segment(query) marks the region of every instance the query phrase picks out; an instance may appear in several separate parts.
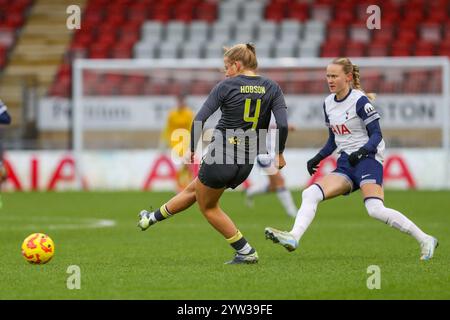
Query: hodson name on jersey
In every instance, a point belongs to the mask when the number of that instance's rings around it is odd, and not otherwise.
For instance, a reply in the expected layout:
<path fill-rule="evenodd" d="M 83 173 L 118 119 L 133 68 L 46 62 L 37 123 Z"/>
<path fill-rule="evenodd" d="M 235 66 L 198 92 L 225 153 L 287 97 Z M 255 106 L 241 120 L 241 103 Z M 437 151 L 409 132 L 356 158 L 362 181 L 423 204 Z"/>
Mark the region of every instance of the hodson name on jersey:
<path fill-rule="evenodd" d="M 258 93 L 263 94 L 266 92 L 266 88 L 263 86 L 252 86 L 246 85 L 244 86 L 240 86 L 240 93 Z"/>
<path fill-rule="evenodd" d="M 351 89 L 348 95 L 341 100 L 337 100 L 335 94 L 329 95 L 325 100 L 324 105 L 325 121 L 335 135 L 335 141 L 338 153 L 344 152 L 350 154 L 366 144 L 369 139 L 366 126 L 373 121 L 378 120 L 380 116 L 363 92 L 355 89 Z M 377 149 L 376 159 L 382 162 L 384 150 L 384 142 L 382 139 Z"/>

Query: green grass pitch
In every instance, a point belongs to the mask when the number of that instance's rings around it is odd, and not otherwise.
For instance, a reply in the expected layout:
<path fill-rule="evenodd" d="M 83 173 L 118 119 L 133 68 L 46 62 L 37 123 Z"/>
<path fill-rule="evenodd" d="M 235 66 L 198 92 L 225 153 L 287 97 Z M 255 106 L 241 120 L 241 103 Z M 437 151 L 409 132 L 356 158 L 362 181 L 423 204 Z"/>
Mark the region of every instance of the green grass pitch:
<path fill-rule="evenodd" d="M 293 222 L 284 212 L 274 194 L 257 197 L 253 208 L 246 208 L 242 192 L 226 192 L 221 202 L 223 209 L 230 215 L 244 235 L 257 250 L 261 259 L 258 265 L 223 265 L 224 261 L 231 259 L 233 251 L 223 238 L 207 223 L 195 205 L 188 210 L 143 232 L 136 227 L 137 213 L 143 208 L 156 207 L 171 197 L 172 193 L 142 192 L 84 193 L 6 193 L 2 195 L 3 206 L 0 212 L 0 242 L 1 246 L 0 279 L 0 299 L 278 299 L 450 299 L 450 192 L 386 191 L 386 205 L 402 211 L 425 231 L 437 237 L 440 242 L 433 261 L 419 262 L 419 247 L 414 239 L 369 217 L 366 212 L 359 192 L 322 203 L 312 225 L 303 238 L 298 250 L 289 254 L 283 247 L 264 239 L 264 227 L 270 226 L 289 230 Z M 32 232 L 45 232 L 55 241 L 56 253 L 52 261 L 46 265 L 30 265 L 20 255 L 20 246 L 24 238 Z M 81 270 L 81 289 L 69 290 L 66 286 L 69 265 L 78 265 Z M 371 265 L 378 265 L 381 271 L 381 289 L 368 290 L 366 283 L 369 276 L 366 269 Z M 93 219 L 110 219 L 116 221 L 116 226 L 103 228 L 90 228 Z M 300 191 L 293 191 L 297 204 L 300 200 Z"/>

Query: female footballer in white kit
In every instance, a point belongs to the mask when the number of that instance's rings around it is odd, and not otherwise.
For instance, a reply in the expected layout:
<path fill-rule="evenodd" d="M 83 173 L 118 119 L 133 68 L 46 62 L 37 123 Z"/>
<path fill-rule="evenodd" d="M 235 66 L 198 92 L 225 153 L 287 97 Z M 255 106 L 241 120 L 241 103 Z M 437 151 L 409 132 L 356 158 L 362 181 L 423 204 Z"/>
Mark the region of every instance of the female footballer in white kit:
<path fill-rule="evenodd" d="M 289 189 L 287 189 L 284 178 L 280 171 L 276 167 L 275 163 L 276 149 L 276 143 L 277 135 L 276 131 L 277 125 L 273 115 L 270 122 L 269 129 L 266 138 L 266 143 L 267 153 L 257 155 L 256 160 L 259 167 L 263 170 L 265 175 L 268 177 L 268 181 L 266 182 L 252 184 L 246 191 L 246 202 L 248 206 L 253 206 L 253 202 L 255 195 L 264 194 L 272 192 L 276 192 L 277 196 L 285 211 L 290 217 L 295 218 L 297 214 L 298 209 L 296 206 L 291 193 Z M 289 125 L 288 128 L 290 132 L 296 129 L 293 126 Z"/>
<path fill-rule="evenodd" d="M 385 145 L 383 140 L 379 123 L 380 116 L 372 104 L 373 96 L 369 94 L 365 94 L 360 85 L 359 67 L 355 65 L 347 58 L 336 58 L 328 65 L 326 77 L 331 94 L 326 98 L 323 106 L 326 124 L 329 129 L 329 137 L 326 144 L 315 157 L 308 161 L 307 168 L 311 176 L 315 173 L 320 162 L 336 150 L 339 156 L 335 170 L 307 188 L 302 193 L 302 203 L 291 232 L 282 231 L 269 227 L 265 229 L 266 238 L 282 245 L 289 251 L 294 251 L 298 246 L 299 241 L 314 218 L 319 202 L 350 193 L 360 188 L 367 211 L 370 216 L 414 237 L 419 242 L 421 249 L 420 260 L 427 260 L 431 259 L 438 244 L 437 239 L 425 233 L 403 214 L 384 205 L 383 174 L 383 168 L 382 164 Z"/>

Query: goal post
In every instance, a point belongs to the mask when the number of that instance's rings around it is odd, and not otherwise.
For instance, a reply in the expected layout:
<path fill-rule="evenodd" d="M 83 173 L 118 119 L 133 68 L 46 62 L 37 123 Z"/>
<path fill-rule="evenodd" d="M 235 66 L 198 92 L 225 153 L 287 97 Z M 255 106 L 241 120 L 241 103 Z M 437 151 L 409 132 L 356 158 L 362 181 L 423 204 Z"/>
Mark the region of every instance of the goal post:
<path fill-rule="evenodd" d="M 181 92 L 189 97 L 191 105 L 197 110 L 215 84 L 225 77 L 220 71 L 223 67 L 223 59 L 160 59 L 102 60 L 78 59 L 73 64 L 72 145 L 80 187 L 83 169 L 82 154 L 90 148 L 102 148 L 102 142 L 86 144 L 86 134 L 91 131 L 120 132 L 144 131 L 148 129 L 160 130 L 169 105 L 173 106 L 175 95 Z M 374 92 L 378 95 L 374 104 L 382 113 L 382 127 L 388 147 L 425 148 L 430 147 L 439 148 L 445 152 L 445 176 L 442 185 L 450 188 L 450 65 L 448 57 L 374 57 L 370 58 L 351 58 L 352 62 L 360 67 L 362 88 L 367 92 Z M 316 148 L 324 140 L 316 132 L 323 132 L 323 112 L 320 104 L 329 93 L 326 85 L 325 68 L 333 58 L 278 58 L 274 59 L 259 59 L 259 73 L 278 82 L 283 89 L 288 107 L 290 122 L 298 127 L 302 137 L 293 135 L 292 146 L 302 148 Z M 120 104 L 128 118 L 122 122 L 94 119 L 96 112 L 111 112 L 114 104 Z M 144 123 L 147 116 L 149 124 Z M 133 149 L 133 142 L 128 145 Z"/>

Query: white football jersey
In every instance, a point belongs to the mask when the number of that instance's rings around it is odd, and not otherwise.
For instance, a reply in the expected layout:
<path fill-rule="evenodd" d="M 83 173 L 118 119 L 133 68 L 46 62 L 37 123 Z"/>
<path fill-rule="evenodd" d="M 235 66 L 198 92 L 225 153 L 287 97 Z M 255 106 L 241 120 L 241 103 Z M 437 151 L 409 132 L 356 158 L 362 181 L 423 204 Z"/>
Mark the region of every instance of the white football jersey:
<path fill-rule="evenodd" d="M 324 105 L 324 109 L 326 125 L 332 130 L 335 136 L 335 141 L 338 153 L 344 152 L 350 154 L 356 151 L 367 143 L 369 138 L 366 126 L 370 123 L 380 118 L 379 114 L 362 91 L 355 89 L 351 89 L 348 95 L 341 100 L 337 100 L 335 94 L 329 95 L 325 100 Z M 384 158 L 384 154 L 385 144 L 383 138 L 377 147 L 375 159 L 382 163 Z"/>

